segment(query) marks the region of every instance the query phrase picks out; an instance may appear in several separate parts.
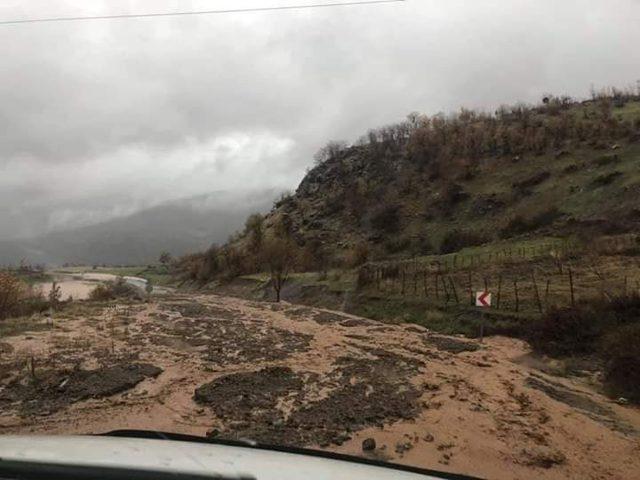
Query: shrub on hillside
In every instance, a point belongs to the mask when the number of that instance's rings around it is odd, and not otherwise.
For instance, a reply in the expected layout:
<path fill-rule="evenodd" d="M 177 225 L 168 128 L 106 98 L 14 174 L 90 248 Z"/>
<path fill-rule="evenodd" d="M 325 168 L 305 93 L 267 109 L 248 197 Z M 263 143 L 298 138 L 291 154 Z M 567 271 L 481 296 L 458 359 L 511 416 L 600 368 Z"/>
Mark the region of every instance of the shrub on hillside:
<path fill-rule="evenodd" d="M 538 185 L 548 179 L 551 175 L 549 171 L 542 171 L 535 174 L 520 181 L 512 183 L 513 188 L 519 190 L 523 191 Z"/>
<path fill-rule="evenodd" d="M 347 143 L 343 141 L 330 141 L 323 147 L 314 155 L 314 162 L 316 166 L 324 163 L 330 160 L 336 159 L 346 151 L 348 147 Z"/>
<path fill-rule="evenodd" d="M 296 200 L 291 192 L 283 192 L 280 196 L 274 203 L 274 208 L 281 208 L 285 210 L 290 210 L 295 206 Z"/>
<path fill-rule="evenodd" d="M 618 177 L 622 176 L 622 173 L 619 171 L 616 171 L 600 175 L 595 178 L 590 184 L 592 188 L 596 188 L 608 185 L 614 182 Z"/>
<path fill-rule="evenodd" d="M 408 237 L 404 237 L 394 238 L 390 239 L 384 242 L 384 246 L 385 250 L 388 254 L 395 254 L 407 250 L 411 245 L 411 241 Z"/>
<path fill-rule="evenodd" d="M 198 277 L 198 272 L 204 260 L 206 253 L 196 253 L 194 254 L 187 254 L 177 259 L 171 270 L 172 275 L 184 281 L 195 281 Z"/>
<path fill-rule="evenodd" d="M 32 291 L 27 290 L 17 305 L 12 310 L 9 314 L 10 317 L 20 317 L 29 316 L 47 311 L 50 307 L 50 302 L 40 292 L 31 290 Z"/>
<path fill-rule="evenodd" d="M 371 218 L 371 224 L 372 228 L 378 231 L 388 233 L 393 233 L 399 231 L 400 221 L 399 206 L 391 204 L 392 205 L 385 205 L 377 209 L 373 214 Z"/>
<path fill-rule="evenodd" d="M 441 242 L 440 247 L 440 254 L 446 254 L 453 253 L 463 249 L 463 248 L 481 245 L 487 242 L 487 238 L 483 235 L 475 232 L 455 230 L 452 230 L 446 233 Z"/>
<path fill-rule="evenodd" d="M 625 324 L 640 323 L 640 295 L 635 293 L 634 294 L 614 296 L 608 303 L 601 307 L 605 312 L 609 312 L 612 318 L 610 320 L 616 324 Z"/>
<path fill-rule="evenodd" d="M 371 253 L 369 246 L 366 242 L 360 242 L 346 252 L 345 257 L 345 262 L 347 267 L 353 268 L 358 267 L 366 263 L 369 259 Z"/>
<path fill-rule="evenodd" d="M 575 173 L 576 172 L 580 170 L 580 168 L 577 164 L 573 163 L 572 163 L 563 168 L 562 173 L 567 174 Z"/>
<path fill-rule="evenodd" d="M 610 155 L 604 155 L 597 158 L 595 162 L 597 166 L 601 166 L 599 167 L 610 165 L 618 162 L 619 158 L 617 154 L 612 154 Z"/>
<path fill-rule="evenodd" d="M 20 301 L 24 288 L 24 284 L 16 277 L 6 272 L 0 272 L 0 320 L 6 318 L 13 311 Z"/>
<path fill-rule="evenodd" d="M 50 302 L 43 296 L 42 291 L 25 284 L 16 277 L 7 272 L 0 272 L 0 320 L 11 317 L 17 317 L 28 316 L 45 311 L 50 307 Z"/>
<path fill-rule="evenodd" d="M 469 198 L 469 194 L 465 192 L 462 186 L 456 183 L 446 183 L 443 187 L 440 192 L 438 205 L 441 210 L 448 210 L 450 209 L 459 203 Z"/>
<path fill-rule="evenodd" d="M 414 255 L 428 255 L 434 253 L 434 248 L 429 238 L 425 235 L 420 235 L 416 238 L 415 238 L 411 245 L 411 253 Z"/>
<path fill-rule="evenodd" d="M 324 202 L 324 206 L 321 213 L 325 216 L 332 216 L 344 210 L 346 205 L 345 195 L 344 192 L 337 192 L 330 195 L 326 196 Z"/>
<path fill-rule="evenodd" d="M 616 396 L 622 396 L 636 402 L 640 402 L 640 322 L 630 325 L 625 325 L 608 334 L 603 343 L 602 350 L 605 361 L 604 382 L 609 393 Z"/>
<path fill-rule="evenodd" d="M 220 249 L 216 244 L 209 246 L 209 248 L 202 256 L 195 272 L 194 280 L 201 284 L 207 283 L 213 279 L 216 274 L 219 274 L 221 269 Z"/>
<path fill-rule="evenodd" d="M 521 214 L 515 215 L 501 230 L 499 235 L 503 238 L 509 238 L 518 235 L 535 231 L 543 227 L 551 225 L 555 220 L 561 216 L 561 212 L 555 207 L 552 207 L 530 216 L 525 216 Z"/>
<path fill-rule="evenodd" d="M 301 248 L 298 260 L 299 267 L 304 271 L 317 271 L 324 272 L 328 269 L 329 254 L 326 247 L 320 239 L 316 238 L 310 240 Z"/>
<path fill-rule="evenodd" d="M 89 297 L 90 300 L 99 301 L 105 301 L 114 300 L 120 298 L 142 298 L 140 290 L 132 285 L 128 284 L 121 276 L 115 281 L 98 285 L 95 289 L 90 292 Z"/>
<path fill-rule="evenodd" d="M 526 330 L 528 339 L 535 350 L 553 356 L 595 355 L 605 361 L 604 381 L 608 391 L 614 395 L 624 396 L 635 401 L 640 401 L 640 317 L 640 295 L 635 294 L 615 297 L 609 302 L 587 302 L 575 308 L 558 308 L 550 310 L 541 318 L 529 322 Z"/>
<path fill-rule="evenodd" d="M 603 332 L 602 322 L 598 315 L 590 308 L 585 307 L 577 308 L 566 307 L 568 308 L 553 308 L 540 318 L 532 321 L 529 325 L 528 338 L 535 350 L 552 355 L 571 355 L 593 353 Z"/>
<path fill-rule="evenodd" d="M 89 297 L 90 300 L 99 301 L 106 301 L 111 300 L 115 298 L 112 293 L 111 289 L 106 285 L 101 284 L 97 286 L 90 292 Z"/>
<path fill-rule="evenodd" d="M 264 218 L 260 213 L 255 213 L 246 218 L 244 232 L 247 239 L 248 247 L 249 251 L 253 253 L 259 252 L 264 238 Z"/>

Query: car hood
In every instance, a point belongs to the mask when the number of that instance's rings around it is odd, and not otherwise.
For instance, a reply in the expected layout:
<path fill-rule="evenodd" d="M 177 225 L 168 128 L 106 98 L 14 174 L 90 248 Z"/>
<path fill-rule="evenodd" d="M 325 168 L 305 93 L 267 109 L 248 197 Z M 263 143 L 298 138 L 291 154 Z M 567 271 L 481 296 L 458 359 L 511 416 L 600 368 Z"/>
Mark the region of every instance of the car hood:
<path fill-rule="evenodd" d="M 130 468 L 136 470 L 150 470 L 201 475 L 219 475 L 232 478 L 251 477 L 261 480 L 313 480 L 320 479 L 383 480 L 389 479 L 408 480 L 448 478 L 398 470 L 332 458 L 249 447 L 179 441 L 114 437 L 86 436 L 0 436 L 0 457 L 2 461 L 14 461 L 94 467 Z"/>

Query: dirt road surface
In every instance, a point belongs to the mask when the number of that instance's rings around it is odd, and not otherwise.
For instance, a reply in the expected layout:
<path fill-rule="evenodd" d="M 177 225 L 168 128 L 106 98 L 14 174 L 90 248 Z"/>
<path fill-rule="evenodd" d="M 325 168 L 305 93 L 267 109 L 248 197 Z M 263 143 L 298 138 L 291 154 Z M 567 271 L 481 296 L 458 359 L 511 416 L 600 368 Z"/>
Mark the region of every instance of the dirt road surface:
<path fill-rule="evenodd" d="M 550 376 L 521 361 L 530 352 L 521 341 L 498 337 L 486 339 L 483 345 L 460 338 L 437 335 L 415 325 L 389 325 L 340 313 L 287 304 L 269 304 L 219 296 L 181 294 L 155 299 L 153 303 L 113 306 L 84 305 L 55 317 L 52 327 L 0 339 L 0 434 L 44 434 L 100 433 L 118 429 L 143 429 L 233 438 L 249 438 L 268 443 L 311 447 L 495 479 L 640 479 L 640 409 L 619 405 L 596 392 L 584 382 Z"/>

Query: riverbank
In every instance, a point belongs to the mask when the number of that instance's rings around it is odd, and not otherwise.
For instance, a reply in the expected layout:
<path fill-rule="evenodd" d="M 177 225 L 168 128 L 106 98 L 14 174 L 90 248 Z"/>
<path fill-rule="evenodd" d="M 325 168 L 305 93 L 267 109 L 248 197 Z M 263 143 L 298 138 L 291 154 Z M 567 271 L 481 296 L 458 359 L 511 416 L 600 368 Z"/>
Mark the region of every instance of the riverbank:
<path fill-rule="evenodd" d="M 33 283 L 34 288 L 40 288 L 45 295 L 51 290 L 54 281 L 60 289 L 62 299 L 65 300 L 70 297 L 75 300 L 86 300 L 97 285 L 115 281 L 119 278 L 123 278 L 128 284 L 139 289 L 142 293 L 146 291 L 149 279 L 130 275 L 124 275 L 125 271 L 112 268 L 107 270 L 89 269 L 91 267 L 78 267 L 74 269 L 56 269 L 46 272 L 47 277 L 47 281 Z M 151 294 L 165 294 L 173 290 L 169 287 L 165 287 L 157 286 L 152 282 L 153 289 Z"/>

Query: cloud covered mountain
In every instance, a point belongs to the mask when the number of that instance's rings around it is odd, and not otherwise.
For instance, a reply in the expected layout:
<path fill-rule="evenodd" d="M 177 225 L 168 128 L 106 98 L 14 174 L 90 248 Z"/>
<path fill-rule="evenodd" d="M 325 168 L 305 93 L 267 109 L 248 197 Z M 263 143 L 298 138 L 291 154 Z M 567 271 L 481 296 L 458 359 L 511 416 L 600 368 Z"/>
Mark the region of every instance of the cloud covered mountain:
<path fill-rule="evenodd" d="M 143 264 L 156 261 L 161 251 L 168 251 L 175 255 L 180 255 L 205 248 L 212 243 L 222 243 L 236 230 L 242 227 L 246 218 L 250 213 L 267 211 L 276 195 L 276 191 L 264 191 L 244 196 L 242 202 L 237 202 L 237 196 L 223 193 L 208 194 L 169 202 L 128 215 L 97 224 L 74 229 L 53 232 L 36 238 L 0 242 L 0 264 L 17 264 L 22 259 L 32 263 L 60 264 L 67 263 L 90 264 Z"/>

